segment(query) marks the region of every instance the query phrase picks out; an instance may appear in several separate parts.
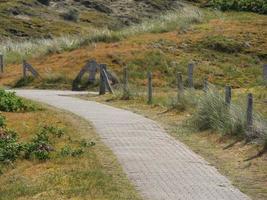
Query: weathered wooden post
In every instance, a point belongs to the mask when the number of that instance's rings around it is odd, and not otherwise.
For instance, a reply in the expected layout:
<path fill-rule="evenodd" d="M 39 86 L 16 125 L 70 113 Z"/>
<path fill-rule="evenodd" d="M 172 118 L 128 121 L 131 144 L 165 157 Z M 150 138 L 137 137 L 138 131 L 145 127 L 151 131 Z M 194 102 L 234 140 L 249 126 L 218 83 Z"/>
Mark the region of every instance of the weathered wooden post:
<path fill-rule="evenodd" d="M 203 89 L 205 93 L 208 92 L 209 88 L 209 84 L 207 78 L 205 79 L 203 85 L 204 83 L 203 88 Z"/>
<path fill-rule="evenodd" d="M 264 81 L 267 81 L 267 65 L 266 63 L 263 67 L 263 77 Z"/>
<path fill-rule="evenodd" d="M 231 104 L 232 94 L 232 90 L 231 86 L 226 86 L 225 89 L 225 102 L 228 106 L 229 105 Z"/>
<path fill-rule="evenodd" d="M 106 86 L 104 78 L 103 69 L 102 70 L 103 66 L 104 65 L 101 65 L 99 66 L 100 70 L 100 76 L 99 91 L 99 95 L 104 95 L 106 92 Z"/>
<path fill-rule="evenodd" d="M 188 66 L 188 84 L 189 88 L 194 88 L 193 73 L 194 75 L 194 64 L 192 63 L 191 62 Z"/>
<path fill-rule="evenodd" d="M 253 95 L 250 93 L 249 92 L 247 99 L 248 99 L 247 102 L 247 129 L 248 133 L 252 133 L 253 129 Z"/>
<path fill-rule="evenodd" d="M 152 97 L 153 99 L 152 94 L 152 89 L 153 91 L 152 86 L 152 73 L 150 72 L 147 73 L 148 83 L 148 104 L 152 104 Z"/>
<path fill-rule="evenodd" d="M 4 58 L 2 54 L 0 54 L 0 70 L 2 74 L 4 71 Z"/>
<path fill-rule="evenodd" d="M 183 81 L 182 77 L 182 73 L 180 72 L 178 72 L 177 75 L 177 82 L 178 96 L 183 95 L 184 91 Z"/>
<path fill-rule="evenodd" d="M 123 75 L 123 96 L 126 97 L 129 95 L 128 80 L 128 70 L 127 65 L 125 68 L 124 66 Z"/>
<path fill-rule="evenodd" d="M 26 78 L 27 76 L 26 62 L 27 61 L 23 60 L 22 69 L 23 67 L 23 78 Z"/>

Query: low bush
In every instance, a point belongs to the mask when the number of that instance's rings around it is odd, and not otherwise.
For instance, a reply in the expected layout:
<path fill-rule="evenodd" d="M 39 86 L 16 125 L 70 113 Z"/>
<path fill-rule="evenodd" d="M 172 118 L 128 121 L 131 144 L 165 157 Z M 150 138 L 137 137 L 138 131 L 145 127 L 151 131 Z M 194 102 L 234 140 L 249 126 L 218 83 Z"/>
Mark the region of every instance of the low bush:
<path fill-rule="evenodd" d="M 62 14 L 64 15 L 62 15 L 65 20 L 77 22 L 79 19 L 79 11 L 73 8 L 70 9 L 64 13 Z"/>
<path fill-rule="evenodd" d="M 0 128 L 0 167 L 4 164 L 8 164 L 14 162 L 18 158 L 31 160 L 32 159 L 43 161 L 50 159 L 53 155 L 52 152 L 56 152 L 56 143 L 57 139 L 62 138 L 65 133 L 64 129 L 50 125 L 46 125 L 41 127 L 33 138 L 29 142 L 25 143 L 18 141 L 17 133 L 8 129 L 6 129 L 5 124 L 5 120 L 0 114 L 0 121 L 3 120 L 2 124 L 2 128 Z M 76 141 L 74 143 L 70 138 L 64 141 L 72 142 L 73 143 L 68 143 L 74 147 L 70 147 L 68 144 L 63 148 L 59 152 L 61 156 L 69 156 L 76 157 L 82 155 L 85 151 L 86 148 L 90 148 L 96 144 L 94 142 L 90 142 L 86 140 Z"/>
<path fill-rule="evenodd" d="M 250 11 L 265 14 L 267 14 L 267 1 L 265 0 L 210 0 L 209 3 L 212 6 L 224 11 L 229 10 L 246 11 Z"/>
<path fill-rule="evenodd" d="M 23 151 L 23 146 L 22 144 L 18 142 L 17 135 L 14 131 L 8 130 L 0 129 L 0 164 L 3 163 L 9 163 L 14 161 L 20 156 L 22 149 Z"/>
<path fill-rule="evenodd" d="M 29 159 L 30 158 L 34 158 L 40 160 L 46 160 L 50 158 L 50 152 L 52 152 L 54 150 L 49 139 L 49 132 L 47 129 L 43 129 L 43 127 L 29 143 L 25 144 L 25 158 Z"/>
<path fill-rule="evenodd" d="M 5 128 L 6 126 L 6 120 L 4 116 L 0 115 L 0 128 Z"/>
<path fill-rule="evenodd" d="M 32 103 L 26 101 L 21 98 L 16 96 L 14 92 L 6 92 L 5 90 L 1 89 L 0 90 L 0 111 L 11 112 L 28 111 L 32 111 L 36 109 L 36 107 L 34 104 L 30 104 Z"/>

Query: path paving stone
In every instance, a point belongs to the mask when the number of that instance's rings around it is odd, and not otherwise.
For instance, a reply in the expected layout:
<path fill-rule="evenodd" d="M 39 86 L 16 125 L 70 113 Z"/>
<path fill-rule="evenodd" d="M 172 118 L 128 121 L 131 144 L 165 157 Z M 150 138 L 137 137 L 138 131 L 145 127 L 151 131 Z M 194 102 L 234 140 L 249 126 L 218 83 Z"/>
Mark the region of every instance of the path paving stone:
<path fill-rule="evenodd" d="M 96 102 L 83 100 L 67 96 L 68 95 L 77 93 L 66 91 L 52 91 L 30 90 L 17 90 L 18 95 L 45 103 L 74 113 L 93 123 L 98 133 L 106 144 L 111 148 L 118 159 L 129 178 L 141 193 L 145 199 L 152 200 L 250 200 L 247 196 L 231 185 L 230 181 L 225 177 L 220 174 L 217 170 L 201 157 L 193 152 L 181 142 L 175 140 L 167 134 L 165 130 L 159 126 L 156 122 L 131 112 L 105 105 Z"/>

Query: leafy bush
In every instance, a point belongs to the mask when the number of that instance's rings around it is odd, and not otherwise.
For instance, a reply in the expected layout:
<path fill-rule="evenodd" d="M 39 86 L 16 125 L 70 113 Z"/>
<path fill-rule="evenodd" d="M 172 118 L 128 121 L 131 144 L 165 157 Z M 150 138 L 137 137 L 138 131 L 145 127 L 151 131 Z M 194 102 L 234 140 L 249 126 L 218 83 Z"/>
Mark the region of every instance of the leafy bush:
<path fill-rule="evenodd" d="M 41 129 L 42 130 L 38 133 L 36 135 L 31 141 L 30 143 L 25 144 L 25 157 L 28 159 L 34 157 L 32 158 L 36 158 L 39 160 L 46 160 L 50 158 L 50 152 L 54 150 L 50 143 L 49 138 L 48 131 Z"/>
<path fill-rule="evenodd" d="M 4 116 L 0 115 L 0 128 L 5 128 L 6 126 L 6 120 Z"/>
<path fill-rule="evenodd" d="M 265 14 L 267 14 L 267 1 L 265 0 L 210 0 L 209 3 L 211 5 L 219 9 L 224 11 L 229 10 L 246 11 L 250 11 Z"/>
<path fill-rule="evenodd" d="M 27 102 L 21 98 L 16 96 L 14 92 L 6 92 L 5 90 L 1 89 L 0 90 L 0 109 L 1 111 L 10 112 L 27 111 L 31 111 L 36 109 L 36 107 L 32 104 L 28 102 Z"/>
<path fill-rule="evenodd" d="M 20 154 L 23 149 L 23 147 L 17 140 L 17 135 L 14 131 L 8 130 L 0 129 L 0 162 L 7 163 L 15 161 Z"/>
<path fill-rule="evenodd" d="M 70 9 L 66 12 L 63 14 L 63 17 L 65 20 L 77 22 L 79 19 L 79 11 L 73 8 Z"/>
<path fill-rule="evenodd" d="M 64 134 L 64 130 L 61 128 L 50 125 L 47 125 L 42 127 L 41 132 L 48 134 L 50 134 L 57 137 L 57 138 L 61 138 Z"/>

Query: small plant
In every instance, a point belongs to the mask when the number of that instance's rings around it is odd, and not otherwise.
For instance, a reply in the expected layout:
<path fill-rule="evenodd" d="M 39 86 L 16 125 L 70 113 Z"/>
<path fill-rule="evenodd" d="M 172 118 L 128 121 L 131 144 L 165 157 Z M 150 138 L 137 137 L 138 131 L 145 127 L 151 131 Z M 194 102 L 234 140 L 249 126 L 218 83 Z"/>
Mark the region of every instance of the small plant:
<path fill-rule="evenodd" d="M 14 161 L 18 158 L 20 154 L 23 149 L 23 147 L 17 140 L 17 135 L 14 131 L 2 129 L 0 129 L 0 164 L 3 163 L 9 163 Z"/>
<path fill-rule="evenodd" d="M 1 111 L 10 112 L 27 111 L 32 111 L 36 109 L 35 105 L 32 104 L 26 101 L 21 98 L 16 96 L 14 92 L 6 92 L 5 90 L 1 89 L 0 90 L 0 109 Z"/>
<path fill-rule="evenodd" d="M 95 146 L 95 142 L 91 142 L 90 140 L 90 142 L 86 140 L 81 140 L 80 142 L 80 146 L 85 148 L 89 148 L 90 147 Z"/>
<path fill-rule="evenodd" d="M 41 130 L 40 132 L 36 134 L 36 136 L 32 139 L 30 143 L 25 144 L 25 158 L 29 159 L 30 158 L 36 158 L 39 160 L 46 160 L 50 158 L 50 151 L 51 153 L 54 149 L 51 145 L 50 141 L 49 140 L 49 136 L 47 131 Z"/>
<path fill-rule="evenodd" d="M 64 130 L 61 128 L 49 125 L 48 126 L 44 126 L 41 128 L 41 132 L 43 132 L 47 134 L 50 134 L 57 137 L 57 138 L 61 138 L 64 134 Z"/>
<path fill-rule="evenodd" d="M 76 22 L 79 20 L 79 11 L 73 8 L 70 9 L 63 14 L 63 18 L 66 20 Z"/>

